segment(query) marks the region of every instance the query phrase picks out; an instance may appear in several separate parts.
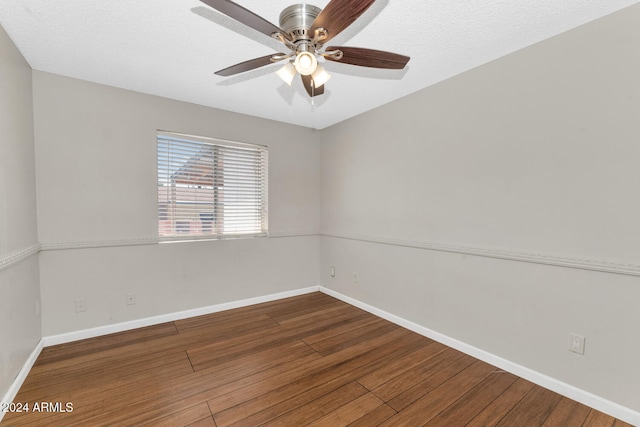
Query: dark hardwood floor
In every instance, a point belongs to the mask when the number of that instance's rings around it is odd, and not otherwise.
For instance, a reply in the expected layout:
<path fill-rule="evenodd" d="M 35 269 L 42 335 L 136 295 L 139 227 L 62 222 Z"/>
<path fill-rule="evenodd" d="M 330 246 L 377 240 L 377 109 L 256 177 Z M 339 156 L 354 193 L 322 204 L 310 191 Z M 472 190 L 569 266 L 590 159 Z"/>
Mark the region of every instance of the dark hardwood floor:
<path fill-rule="evenodd" d="M 30 412 L 6 414 L 1 426 L 259 426 L 420 426 L 609 426 L 620 427 L 629 425 L 583 405 L 321 293 L 314 293 L 296 297 L 57 346 L 45 348 L 27 378 L 14 402 L 30 404 Z M 73 405 L 72 412 L 59 412 L 68 402 Z M 53 412 L 43 411 L 43 401 Z"/>

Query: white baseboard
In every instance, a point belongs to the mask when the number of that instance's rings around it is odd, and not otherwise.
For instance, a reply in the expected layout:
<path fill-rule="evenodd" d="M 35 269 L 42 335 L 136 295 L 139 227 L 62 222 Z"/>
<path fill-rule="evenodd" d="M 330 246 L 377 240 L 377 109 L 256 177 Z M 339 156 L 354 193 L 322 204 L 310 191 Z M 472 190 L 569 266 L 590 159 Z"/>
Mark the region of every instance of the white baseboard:
<path fill-rule="evenodd" d="M 313 286 L 304 288 L 235 301 L 171 313 L 103 326 L 44 337 L 43 339 L 44 347 L 76 341 L 134 329 L 189 318 L 247 306 L 276 300 L 309 293 L 319 291 L 319 286 Z"/>
<path fill-rule="evenodd" d="M 480 349 L 405 319 L 396 315 L 392 314 L 323 286 L 319 286 L 320 291 L 412 331 L 446 345 L 506 371 L 588 406 L 626 422 L 636 426 L 640 426 L 640 413 L 631 409 L 588 392 L 543 374 Z"/>
<path fill-rule="evenodd" d="M 43 347 L 75 341 L 172 321 L 228 310 L 314 292 L 320 291 L 396 324 L 505 370 L 534 383 L 631 424 L 640 426 L 640 413 L 631 409 L 588 392 L 475 347 L 350 297 L 322 286 L 313 286 L 305 288 L 236 301 L 188 310 L 68 333 L 45 337 L 38 343 L 4 397 L 2 402 L 12 402 Z M 0 412 L 0 422 L 4 414 Z"/>
<path fill-rule="evenodd" d="M 1 403 L 9 403 L 13 402 L 21 387 L 43 348 L 43 340 L 41 339 L 25 362 L 23 366 L 4 396 L 0 402 Z M 0 423 L 5 415 L 5 412 L 0 411 Z"/>

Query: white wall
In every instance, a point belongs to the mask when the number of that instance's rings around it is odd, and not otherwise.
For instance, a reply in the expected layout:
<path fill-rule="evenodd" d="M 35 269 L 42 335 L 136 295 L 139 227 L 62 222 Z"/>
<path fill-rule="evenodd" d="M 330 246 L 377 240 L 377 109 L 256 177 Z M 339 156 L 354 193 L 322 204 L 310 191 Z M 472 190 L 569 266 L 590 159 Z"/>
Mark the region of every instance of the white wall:
<path fill-rule="evenodd" d="M 320 157 L 319 132 L 308 129 L 137 93 L 40 72 L 34 72 L 34 105 L 36 152 L 38 171 L 38 228 L 43 249 L 40 258 L 44 335 L 51 335 L 296 289 L 318 284 L 318 234 L 320 222 Z M 250 239 L 191 243 L 147 244 L 157 236 L 155 135 L 157 129 L 267 145 L 269 153 L 269 239 Z M 74 302 L 78 298 L 87 298 L 87 313 L 75 313 Z M 137 293 L 137 304 L 126 306 L 127 292 Z"/>
<path fill-rule="evenodd" d="M 0 27 L 0 133 L 0 219 L 0 398 L 4 395 L 41 337 L 40 317 L 36 313 L 36 302 L 40 298 L 37 254 L 36 195 L 34 152 L 31 69 L 2 28 Z"/>
<path fill-rule="evenodd" d="M 640 4 L 503 58 L 323 131 L 322 138 L 322 213 L 321 270 L 323 283 L 334 290 L 640 412 L 640 341 L 636 339 L 640 320 L 640 199 L 637 186 L 640 181 L 640 35 Z M 566 351 L 569 332 L 587 336 L 585 356 Z M 328 277 L 329 265 L 337 267 L 337 278 Z M 353 281 L 353 272 L 358 272 L 358 284 Z"/>

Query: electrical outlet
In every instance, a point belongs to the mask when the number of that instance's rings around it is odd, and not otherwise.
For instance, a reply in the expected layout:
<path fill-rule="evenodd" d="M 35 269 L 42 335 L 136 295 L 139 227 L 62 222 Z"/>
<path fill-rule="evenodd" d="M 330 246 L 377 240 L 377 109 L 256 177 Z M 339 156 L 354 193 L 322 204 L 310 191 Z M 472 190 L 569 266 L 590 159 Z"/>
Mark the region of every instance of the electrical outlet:
<path fill-rule="evenodd" d="M 82 299 L 76 299 L 75 302 L 75 309 L 76 313 L 82 312 L 86 312 L 87 310 L 87 302 L 85 298 L 80 298 Z"/>
<path fill-rule="evenodd" d="M 569 333 L 568 350 L 578 354 L 584 354 L 585 346 L 585 337 L 575 334 Z"/>
<path fill-rule="evenodd" d="M 330 266 L 330 275 L 331 277 L 335 277 L 336 273 L 335 272 L 335 268 L 334 266 Z"/>
<path fill-rule="evenodd" d="M 353 272 L 352 275 L 353 284 L 354 283 L 359 283 L 359 277 L 357 272 Z"/>
<path fill-rule="evenodd" d="M 127 305 L 132 305 L 136 304 L 136 294 L 134 293 L 128 293 L 127 296 Z"/>

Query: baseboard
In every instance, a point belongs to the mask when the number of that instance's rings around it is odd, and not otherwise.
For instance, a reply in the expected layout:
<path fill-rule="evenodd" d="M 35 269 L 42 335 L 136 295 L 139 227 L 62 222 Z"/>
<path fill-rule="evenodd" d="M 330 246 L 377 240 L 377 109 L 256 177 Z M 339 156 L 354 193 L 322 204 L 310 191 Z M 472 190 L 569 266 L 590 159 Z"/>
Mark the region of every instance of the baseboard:
<path fill-rule="evenodd" d="M 633 425 L 640 426 L 640 413 L 631 409 L 588 392 L 523 366 L 440 333 L 350 297 L 320 285 L 320 291 L 373 314 L 412 331 L 441 343 L 481 360 L 562 395 Z"/>
<path fill-rule="evenodd" d="M 43 337 L 44 347 L 76 341 L 110 334 L 172 321 L 184 319 L 252 305 L 319 291 L 319 286 L 313 286 L 304 288 L 267 295 L 219 304 L 150 317 L 108 325 L 61 334 Z"/>
<path fill-rule="evenodd" d="M 35 363 L 43 348 L 43 340 L 41 339 L 25 362 L 23 366 L 4 396 L 0 402 L 1 403 L 9 403 L 13 402 L 28 374 Z M 5 415 L 5 412 L 0 411 L 0 423 Z"/>

